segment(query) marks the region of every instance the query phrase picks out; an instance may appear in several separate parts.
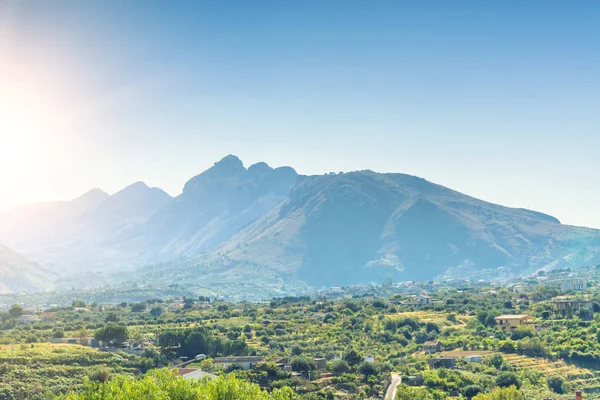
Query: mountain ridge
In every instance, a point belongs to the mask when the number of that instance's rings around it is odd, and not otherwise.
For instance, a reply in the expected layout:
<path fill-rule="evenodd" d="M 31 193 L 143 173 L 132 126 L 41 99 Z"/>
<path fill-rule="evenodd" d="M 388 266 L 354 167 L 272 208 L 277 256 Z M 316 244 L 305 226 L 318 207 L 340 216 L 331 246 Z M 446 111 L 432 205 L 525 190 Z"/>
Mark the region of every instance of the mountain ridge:
<path fill-rule="evenodd" d="M 226 282 L 266 284 L 272 292 L 282 292 L 295 285 L 316 287 L 347 285 L 384 280 L 441 279 L 465 276 L 502 279 L 527 274 L 559 264 L 575 266 L 600 262 L 600 231 L 561 224 L 557 218 L 537 211 L 506 207 L 475 198 L 415 176 L 398 173 L 379 173 L 367 170 L 335 174 L 303 176 L 290 167 L 273 168 L 261 161 L 246 168 L 238 157 L 229 155 L 186 182 L 180 195 L 173 198 L 159 189 L 138 182 L 114 194 L 75 218 L 77 230 L 66 225 L 48 253 L 36 252 L 35 243 L 24 254 L 52 268 L 58 267 L 57 260 L 66 260 L 71 271 L 101 270 L 112 271 L 128 268 L 141 268 L 133 275 L 137 281 L 161 283 L 154 278 L 161 275 L 165 282 L 178 275 L 180 281 L 194 285 L 193 276 L 201 276 L 204 284 L 213 286 Z M 0 216 L 0 240 L 7 227 Z M 151 269 L 142 266 L 155 263 Z"/>
<path fill-rule="evenodd" d="M 23 292 L 33 292 L 52 288 L 54 283 L 55 275 L 51 272 L 43 267 L 29 260 L 0 243 L 0 294 Z"/>

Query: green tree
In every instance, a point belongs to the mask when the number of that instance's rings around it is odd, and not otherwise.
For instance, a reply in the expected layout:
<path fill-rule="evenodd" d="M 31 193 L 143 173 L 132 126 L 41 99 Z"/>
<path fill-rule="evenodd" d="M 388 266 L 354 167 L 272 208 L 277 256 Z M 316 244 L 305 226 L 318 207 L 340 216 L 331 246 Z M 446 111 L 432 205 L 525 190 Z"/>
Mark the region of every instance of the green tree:
<path fill-rule="evenodd" d="M 128 376 L 118 376 L 103 383 L 87 379 L 82 390 L 78 392 L 72 392 L 59 398 L 65 400 L 85 400 L 110 399 L 135 400 L 139 399 L 152 400 L 172 399 L 189 400 L 195 399 L 212 400 L 234 399 L 239 400 L 290 400 L 297 399 L 290 388 L 275 389 L 270 393 L 266 391 L 262 391 L 258 385 L 241 380 L 232 376 L 222 377 L 212 380 L 186 380 L 177 376 L 176 372 L 162 369 L 148 372 L 144 377 L 138 380 Z"/>
<path fill-rule="evenodd" d="M 355 349 L 351 349 L 343 355 L 343 359 L 351 366 L 355 366 L 359 364 L 362 360 L 362 358 Z"/>
<path fill-rule="evenodd" d="M 481 386 L 477 385 L 470 385 L 465 388 L 464 393 L 465 397 L 470 400 L 478 394 L 483 392 L 483 388 Z"/>
<path fill-rule="evenodd" d="M 128 338 L 128 331 L 126 327 L 122 325 L 113 324 L 109 324 L 104 327 L 99 329 L 95 331 L 94 337 L 99 341 L 101 341 L 107 344 L 112 344 L 110 343 L 119 344 L 125 342 Z"/>
<path fill-rule="evenodd" d="M 520 380 L 517 377 L 514 373 L 510 372 L 504 372 L 497 376 L 495 383 L 496 382 L 497 387 L 506 388 L 511 386 L 515 386 L 518 390 L 520 388 L 521 384 Z"/>
<path fill-rule="evenodd" d="M 161 307 L 156 306 L 151 309 L 149 313 L 153 316 L 155 317 L 159 317 L 163 312 L 163 308 Z"/>
<path fill-rule="evenodd" d="M 331 362 L 330 362 L 328 366 L 329 371 L 334 375 L 336 376 L 340 376 L 346 373 L 350 372 L 350 367 L 348 363 L 344 360 L 335 360 Z"/>
<path fill-rule="evenodd" d="M 426 390 L 427 389 L 410 387 L 403 385 L 397 389 L 395 400 L 417 400 L 415 399 L 424 400 L 434 400 L 433 396 Z"/>
<path fill-rule="evenodd" d="M 13 318 L 17 318 L 23 315 L 24 310 L 22 309 L 24 308 L 17 304 L 13 304 L 9 310 L 9 313 Z"/>
<path fill-rule="evenodd" d="M 306 373 L 313 371 L 317 369 L 316 363 L 314 361 L 302 356 L 293 357 L 291 361 L 292 370 L 297 372 Z"/>
<path fill-rule="evenodd" d="M 142 312 L 146 310 L 146 304 L 144 303 L 134 303 L 136 304 L 131 304 L 131 311 L 134 312 Z"/>
<path fill-rule="evenodd" d="M 547 379 L 547 383 L 549 388 L 553 391 L 558 394 L 563 394 L 567 392 L 567 390 L 566 386 L 562 377 L 556 376 L 552 376 Z"/>
<path fill-rule="evenodd" d="M 509 387 L 507 388 L 496 388 L 490 393 L 485 394 L 481 393 L 475 396 L 472 400 L 526 400 L 524 395 L 517 388 L 513 387 Z"/>
<path fill-rule="evenodd" d="M 378 365 L 377 364 L 364 361 L 360 364 L 359 368 L 359 372 L 366 377 L 365 378 L 366 380 L 370 376 L 377 376 L 380 374 L 380 370 Z"/>

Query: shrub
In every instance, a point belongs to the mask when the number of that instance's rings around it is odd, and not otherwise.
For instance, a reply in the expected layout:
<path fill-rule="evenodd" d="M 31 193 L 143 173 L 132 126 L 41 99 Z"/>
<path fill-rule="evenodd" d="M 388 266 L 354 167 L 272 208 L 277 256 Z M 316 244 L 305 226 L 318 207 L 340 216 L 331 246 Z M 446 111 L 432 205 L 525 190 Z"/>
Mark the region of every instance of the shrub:
<path fill-rule="evenodd" d="M 521 386 L 521 382 L 520 381 L 514 373 L 510 372 L 502 372 L 496 379 L 496 385 L 499 387 L 503 388 L 507 388 L 511 386 L 515 386 L 518 390 Z"/>

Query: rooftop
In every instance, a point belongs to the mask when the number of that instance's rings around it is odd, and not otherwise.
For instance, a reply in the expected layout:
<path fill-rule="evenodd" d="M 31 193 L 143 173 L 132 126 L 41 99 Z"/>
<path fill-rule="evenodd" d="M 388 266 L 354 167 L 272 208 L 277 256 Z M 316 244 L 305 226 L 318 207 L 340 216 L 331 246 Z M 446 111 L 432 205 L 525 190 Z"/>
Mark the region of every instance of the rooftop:
<path fill-rule="evenodd" d="M 523 314 L 521 315 L 502 315 L 495 318 L 495 320 L 516 320 L 529 319 L 533 319 L 533 317 L 529 315 Z"/>
<path fill-rule="evenodd" d="M 217 363 L 234 363 L 255 362 L 259 362 L 264 360 L 264 357 L 260 356 L 240 356 L 238 357 L 218 357 L 214 358 L 214 362 Z"/>

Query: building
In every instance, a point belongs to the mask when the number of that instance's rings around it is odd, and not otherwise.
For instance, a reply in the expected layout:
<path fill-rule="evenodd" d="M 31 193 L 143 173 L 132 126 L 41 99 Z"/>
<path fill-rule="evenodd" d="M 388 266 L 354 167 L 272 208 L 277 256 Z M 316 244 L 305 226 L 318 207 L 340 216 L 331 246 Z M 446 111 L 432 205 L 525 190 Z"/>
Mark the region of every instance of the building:
<path fill-rule="evenodd" d="M 96 348 L 101 347 L 103 343 L 92 337 L 87 337 L 85 338 L 54 338 L 50 339 L 50 342 L 56 344 L 78 344 L 89 347 Z"/>
<path fill-rule="evenodd" d="M 321 372 L 326 372 L 327 370 L 327 360 L 324 358 L 315 358 L 313 359 L 317 366 L 318 371 Z"/>
<path fill-rule="evenodd" d="M 578 296 L 559 296 L 553 299 L 552 300 L 552 308 L 555 314 L 558 315 L 565 316 L 569 314 L 572 314 L 582 309 L 586 309 L 593 313 L 593 304 L 586 295 L 580 295 Z"/>
<path fill-rule="evenodd" d="M 464 356 L 465 361 L 470 363 L 477 362 L 481 362 L 482 360 L 482 356 L 480 355 L 470 355 L 465 357 Z"/>
<path fill-rule="evenodd" d="M 22 315 L 18 317 L 18 321 L 20 324 L 24 324 L 36 322 L 40 321 L 40 317 L 37 315 Z"/>
<path fill-rule="evenodd" d="M 241 368 L 246 370 L 251 369 L 258 363 L 264 360 L 264 357 L 258 356 L 242 356 L 238 357 L 218 357 L 214 358 L 214 363 L 215 367 L 219 367 L 225 369 L 232 365 L 239 365 Z"/>
<path fill-rule="evenodd" d="M 407 382 L 406 382 L 408 386 L 421 386 L 424 380 L 422 376 L 423 375 L 411 375 L 413 376 L 409 376 Z"/>
<path fill-rule="evenodd" d="M 402 303 L 402 304 L 411 306 L 412 307 L 416 309 L 420 309 L 422 307 L 428 305 L 432 305 L 433 301 L 429 296 L 422 295 L 418 296 L 417 296 L 415 300 L 408 300 Z"/>
<path fill-rule="evenodd" d="M 499 327 L 506 329 L 514 329 L 520 326 L 525 326 L 534 327 L 533 320 L 534 322 L 534 317 L 527 315 L 502 315 L 495 318 L 496 321 Z"/>
<path fill-rule="evenodd" d="M 455 367 L 456 365 L 456 358 L 452 357 L 435 357 L 427 360 L 430 369 L 444 368 L 448 368 L 450 369 Z"/>
<path fill-rule="evenodd" d="M 585 288 L 585 284 L 582 280 L 576 279 L 569 279 L 562 282 L 560 287 L 561 291 L 562 292 L 579 291 L 583 291 Z"/>
<path fill-rule="evenodd" d="M 54 312 L 44 312 L 42 315 L 41 320 L 44 322 L 55 322 L 56 320 L 56 313 Z"/>
<path fill-rule="evenodd" d="M 374 357 L 375 356 L 369 355 L 368 355 L 364 357 L 364 362 L 371 363 L 375 363 L 376 361 Z"/>
<path fill-rule="evenodd" d="M 423 348 L 425 352 L 425 353 L 430 354 L 439 352 L 442 350 L 442 346 L 440 342 L 438 341 L 428 341 L 424 343 L 424 347 Z"/>

